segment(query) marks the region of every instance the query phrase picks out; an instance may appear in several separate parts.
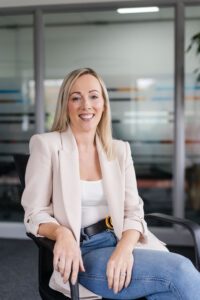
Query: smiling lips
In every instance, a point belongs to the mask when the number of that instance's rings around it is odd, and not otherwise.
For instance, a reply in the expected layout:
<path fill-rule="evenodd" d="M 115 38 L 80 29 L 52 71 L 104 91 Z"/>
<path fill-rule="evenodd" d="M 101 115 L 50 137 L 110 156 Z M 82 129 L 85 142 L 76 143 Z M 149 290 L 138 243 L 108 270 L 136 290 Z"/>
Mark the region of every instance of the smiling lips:
<path fill-rule="evenodd" d="M 89 120 L 93 118 L 94 116 L 94 114 L 80 114 L 79 117 L 83 120 Z"/>

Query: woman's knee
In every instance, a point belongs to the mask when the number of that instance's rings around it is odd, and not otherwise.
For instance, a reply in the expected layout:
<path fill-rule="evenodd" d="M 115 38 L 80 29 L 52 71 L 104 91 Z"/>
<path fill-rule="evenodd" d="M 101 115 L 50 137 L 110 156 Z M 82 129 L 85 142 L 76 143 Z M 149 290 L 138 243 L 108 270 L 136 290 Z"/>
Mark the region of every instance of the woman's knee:
<path fill-rule="evenodd" d="M 171 275 L 171 281 L 173 284 L 173 285 L 177 287 L 181 287 L 182 290 L 187 288 L 190 289 L 193 285 L 192 281 L 191 279 L 199 281 L 199 286 L 200 284 L 200 276 L 198 272 L 191 261 L 191 260 L 181 255 L 177 254 L 176 255 L 176 260 L 175 264 L 171 266 L 172 270 Z"/>
<path fill-rule="evenodd" d="M 181 275 L 183 276 L 189 272 L 193 272 L 195 269 L 195 268 L 192 262 L 191 261 L 191 260 L 184 256 L 177 254 L 176 255 L 176 263 L 174 267 L 175 267 L 175 273 L 177 272 L 181 277 Z"/>
<path fill-rule="evenodd" d="M 191 261 L 187 258 L 186 257 L 179 254 L 170 252 L 169 255 L 170 256 L 168 262 L 168 274 L 172 276 L 174 279 L 183 277 L 184 279 L 185 273 L 186 275 L 189 271 L 193 270 L 194 267 Z"/>

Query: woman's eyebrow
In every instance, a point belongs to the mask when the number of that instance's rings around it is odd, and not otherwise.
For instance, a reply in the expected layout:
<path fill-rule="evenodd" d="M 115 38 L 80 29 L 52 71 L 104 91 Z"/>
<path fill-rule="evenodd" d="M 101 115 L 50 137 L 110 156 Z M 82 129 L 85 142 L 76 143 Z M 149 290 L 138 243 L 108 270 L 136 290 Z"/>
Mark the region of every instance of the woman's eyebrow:
<path fill-rule="evenodd" d="M 80 94 L 81 96 L 81 93 L 77 91 L 70 93 L 70 97 L 72 94 Z"/>
<path fill-rule="evenodd" d="M 72 94 L 80 94 L 81 96 L 81 92 L 77 91 L 73 91 L 75 92 L 70 93 L 70 97 Z M 94 92 L 100 93 L 100 91 L 93 89 L 94 90 L 89 90 L 89 93 Z"/>
<path fill-rule="evenodd" d="M 91 92 L 95 92 L 93 91 L 100 93 L 99 91 L 94 89 L 95 90 L 90 90 L 89 93 Z"/>

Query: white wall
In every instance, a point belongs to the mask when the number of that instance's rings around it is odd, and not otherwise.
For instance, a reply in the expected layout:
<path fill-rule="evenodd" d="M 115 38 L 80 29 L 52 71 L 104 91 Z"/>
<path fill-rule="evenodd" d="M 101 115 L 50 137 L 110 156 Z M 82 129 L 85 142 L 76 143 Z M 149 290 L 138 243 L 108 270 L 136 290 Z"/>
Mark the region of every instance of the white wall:
<path fill-rule="evenodd" d="M 45 27 L 45 44 L 46 76 L 49 78 L 62 78 L 67 72 L 76 67 L 89 66 L 96 68 L 101 74 L 110 75 L 114 76 L 119 74 L 129 76 L 169 74 L 173 74 L 174 66 L 174 35 L 173 22 L 155 22 L 114 25 L 90 26 Z M 33 76 L 33 33 L 31 28 L 17 29 L 0 29 L 0 38 L 1 42 L 0 53 L 0 77 L 22 77 Z M 189 44 L 189 38 L 200 29 L 200 21 L 186 21 L 186 36 L 185 49 Z M 186 73 L 192 73 L 198 63 L 198 59 L 195 55 L 195 49 L 189 53 L 185 55 Z"/>
<path fill-rule="evenodd" d="M 102 74 L 111 76 L 115 75 L 128 76 L 132 76 L 160 74 L 173 74 L 174 54 L 173 24 L 168 22 L 156 23 L 152 22 L 150 23 L 95 26 L 79 26 L 58 28 L 46 28 L 46 71 L 47 77 L 64 75 L 70 70 L 77 67 L 90 66 L 96 69 Z"/>

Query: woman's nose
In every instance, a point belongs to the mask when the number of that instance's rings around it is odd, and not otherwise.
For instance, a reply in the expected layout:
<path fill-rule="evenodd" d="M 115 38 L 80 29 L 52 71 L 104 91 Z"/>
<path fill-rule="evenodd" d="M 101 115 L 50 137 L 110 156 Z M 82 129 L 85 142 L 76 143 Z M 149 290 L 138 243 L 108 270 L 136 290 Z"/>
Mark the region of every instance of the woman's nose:
<path fill-rule="evenodd" d="M 90 108 L 91 106 L 91 102 L 89 98 L 87 97 L 83 97 L 82 106 L 85 108 Z"/>

